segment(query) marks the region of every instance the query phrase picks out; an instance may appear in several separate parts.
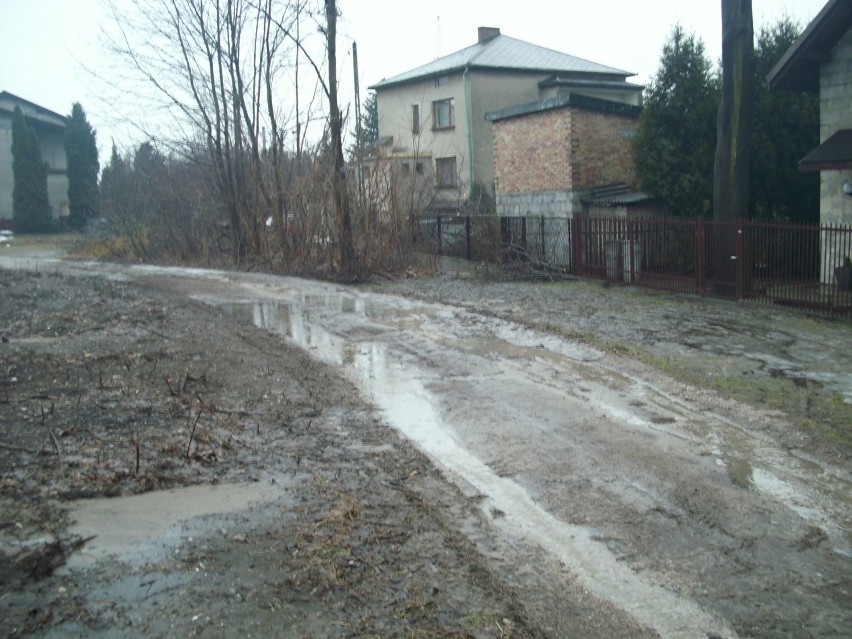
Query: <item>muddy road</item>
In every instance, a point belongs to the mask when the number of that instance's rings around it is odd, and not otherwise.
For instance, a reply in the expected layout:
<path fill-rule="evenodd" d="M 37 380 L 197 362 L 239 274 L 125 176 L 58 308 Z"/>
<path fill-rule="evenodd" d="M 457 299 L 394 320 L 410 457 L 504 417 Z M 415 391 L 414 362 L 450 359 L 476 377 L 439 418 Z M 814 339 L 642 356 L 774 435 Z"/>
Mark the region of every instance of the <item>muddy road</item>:
<path fill-rule="evenodd" d="M 355 386 L 381 421 L 369 446 L 360 441 L 352 424 L 337 427 L 336 438 L 365 461 L 396 449 L 394 431 L 416 447 L 440 471 L 418 488 L 420 497 L 434 501 L 458 542 L 453 551 L 483 570 L 486 598 L 496 589 L 502 611 L 489 627 L 468 631 L 476 636 L 597 636 L 728 637 L 847 636 L 852 623 L 852 478 L 846 463 L 819 454 L 824 447 L 790 447 L 789 425 L 783 412 L 763 410 L 684 384 L 659 370 L 606 348 L 600 341 L 576 339 L 470 309 L 488 300 L 468 300 L 468 308 L 297 279 L 199 270 L 42 262 L 39 268 L 127 280 L 175 299 L 186 299 L 239 325 L 257 328 L 302 351 Z M 103 533 L 131 515 L 115 507 L 97 515 L 81 505 L 73 531 L 82 538 L 99 535 L 82 546 L 66 570 L 91 571 L 129 543 L 144 548 L 160 543 L 165 533 L 155 527 L 129 542 L 120 536 L 111 546 Z M 196 512 L 178 508 L 173 515 L 182 528 L 172 545 L 187 545 L 187 529 L 204 538 L 222 522 L 202 525 L 203 516 L 234 517 L 247 498 L 237 496 Z M 283 479 L 279 470 L 256 479 L 255 499 L 288 511 L 279 490 L 298 492 L 295 479 Z M 157 506 L 130 506 L 144 514 Z M 348 485 L 350 495 L 369 487 Z M 308 636 L 323 636 L 323 631 L 309 627 Z M 196 494 L 187 503 L 206 502 Z"/>

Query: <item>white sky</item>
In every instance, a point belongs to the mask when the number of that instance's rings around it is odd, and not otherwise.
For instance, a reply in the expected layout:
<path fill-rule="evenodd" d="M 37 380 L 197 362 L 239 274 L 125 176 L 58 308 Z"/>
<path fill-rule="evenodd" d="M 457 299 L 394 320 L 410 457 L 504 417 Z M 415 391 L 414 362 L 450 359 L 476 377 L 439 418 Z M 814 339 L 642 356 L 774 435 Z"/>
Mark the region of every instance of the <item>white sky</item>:
<path fill-rule="evenodd" d="M 401 0 L 338 0 L 342 16 L 339 25 L 338 57 L 343 101 L 352 98 L 352 40 L 358 44 L 362 100 L 367 86 L 475 43 L 477 26 L 499 27 L 505 35 L 638 74 L 630 80 L 644 85 L 657 69 L 662 48 L 676 22 L 702 38 L 712 59 L 721 57 L 721 0 L 602 0 L 578 1 L 526 0 L 520 3 L 496 0 L 430 0 L 418 3 Z M 110 17 L 100 0 L 0 0 L 0 88 L 65 115 L 75 101 L 81 102 L 98 134 L 102 165 L 113 137 L 121 148 L 137 141 L 138 135 L 120 123 L 115 114 L 132 112 L 134 106 L 129 95 L 104 101 L 107 92 L 86 68 L 108 75 L 117 60 L 100 46 L 100 26 L 109 26 Z M 753 0 L 755 30 L 786 15 L 806 25 L 824 5 L 826 0 Z"/>

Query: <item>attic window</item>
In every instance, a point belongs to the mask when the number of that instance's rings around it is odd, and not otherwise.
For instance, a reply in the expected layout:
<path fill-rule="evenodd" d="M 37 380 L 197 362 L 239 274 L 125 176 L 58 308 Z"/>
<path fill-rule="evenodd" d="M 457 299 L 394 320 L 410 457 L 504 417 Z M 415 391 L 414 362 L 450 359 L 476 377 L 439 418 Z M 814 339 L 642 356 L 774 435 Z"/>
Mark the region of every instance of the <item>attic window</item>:
<path fill-rule="evenodd" d="M 432 107 L 433 129 L 444 129 L 453 128 L 455 125 L 454 98 L 443 99 L 432 103 Z"/>
<path fill-rule="evenodd" d="M 444 86 L 448 84 L 448 80 L 449 80 L 448 76 L 440 76 L 435 78 L 434 85 L 436 88 Z"/>

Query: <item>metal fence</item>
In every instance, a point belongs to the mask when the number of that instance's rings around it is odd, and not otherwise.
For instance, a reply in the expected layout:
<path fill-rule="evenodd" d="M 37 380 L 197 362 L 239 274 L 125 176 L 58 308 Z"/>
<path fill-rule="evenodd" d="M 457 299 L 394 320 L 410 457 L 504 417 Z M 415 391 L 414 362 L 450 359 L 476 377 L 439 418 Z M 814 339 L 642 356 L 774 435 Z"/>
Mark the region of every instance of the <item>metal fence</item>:
<path fill-rule="evenodd" d="M 418 237 L 423 248 L 433 253 L 479 261 L 535 265 L 581 276 L 669 291 L 734 299 L 750 299 L 802 308 L 852 318 L 852 287 L 849 268 L 842 266 L 847 255 L 852 257 L 852 227 L 839 225 L 811 226 L 771 223 L 748 220 L 711 221 L 696 219 L 575 216 L 571 218 L 471 216 L 435 216 L 418 218 Z"/>

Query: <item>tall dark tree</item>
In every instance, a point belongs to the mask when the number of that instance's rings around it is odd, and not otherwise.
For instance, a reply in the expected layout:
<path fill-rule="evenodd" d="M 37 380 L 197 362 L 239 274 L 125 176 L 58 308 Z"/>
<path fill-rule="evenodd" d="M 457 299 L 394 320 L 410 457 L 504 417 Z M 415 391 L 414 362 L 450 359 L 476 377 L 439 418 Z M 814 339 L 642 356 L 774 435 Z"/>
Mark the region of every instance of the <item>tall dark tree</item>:
<path fill-rule="evenodd" d="M 42 157 L 39 139 L 37 133 L 26 121 L 20 108 L 16 107 L 13 114 L 12 131 L 13 183 L 13 213 L 16 231 L 27 233 L 44 233 L 53 230 L 52 210 L 49 202 L 47 186 L 47 166 Z"/>
<path fill-rule="evenodd" d="M 637 176 L 640 188 L 657 197 L 671 214 L 690 217 L 709 216 L 712 209 L 713 184 L 712 180 L 718 98 L 718 79 L 706 54 L 703 42 L 693 34 L 687 35 L 681 26 L 677 24 L 664 47 L 659 69 L 648 88 L 635 142 Z"/>
<path fill-rule="evenodd" d="M 714 169 L 713 214 L 715 219 L 744 218 L 748 216 L 749 202 L 749 157 L 751 138 L 754 97 L 754 43 L 752 9 L 752 0 L 721 0 L 722 28 L 722 86 L 717 125 L 717 143 Z"/>
<path fill-rule="evenodd" d="M 70 211 L 69 223 L 75 228 L 82 228 L 88 219 L 99 215 L 100 207 L 98 185 L 99 163 L 95 132 L 88 121 L 80 102 L 72 105 L 72 111 L 66 128 L 64 142 L 67 160 L 68 182 L 68 192 Z"/>
<path fill-rule="evenodd" d="M 766 76 L 800 34 L 800 26 L 788 18 L 781 18 L 774 25 L 761 27 L 756 40 L 756 63 L 755 112 L 752 136 L 750 191 L 750 213 L 752 218 L 819 224 L 819 174 L 815 172 L 802 172 L 798 170 L 798 160 L 819 144 L 819 98 L 813 94 L 769 91 L 765 82 Z"/>

